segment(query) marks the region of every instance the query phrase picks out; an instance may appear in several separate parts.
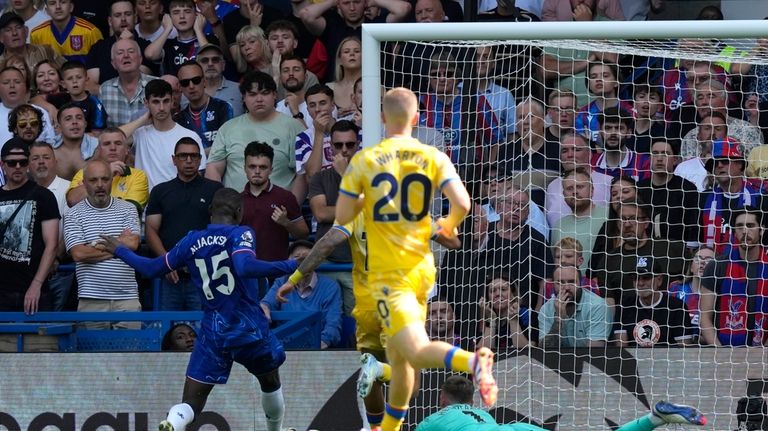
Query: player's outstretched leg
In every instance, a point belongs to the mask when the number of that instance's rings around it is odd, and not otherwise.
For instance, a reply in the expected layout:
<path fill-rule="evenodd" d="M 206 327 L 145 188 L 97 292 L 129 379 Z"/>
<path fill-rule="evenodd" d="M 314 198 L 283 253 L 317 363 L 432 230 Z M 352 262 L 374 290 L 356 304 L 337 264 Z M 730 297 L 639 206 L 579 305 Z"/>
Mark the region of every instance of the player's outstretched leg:
<path fill-rule="evenodd" d="M 695 408 L 690 406 L 679 404 L 675 404 L 664 401 L 658 401 L 653 409 L 653 415 L 662 419 L 665 423 L 672 424 L 685 424 L 702 426 L 706 425 L 707 421 L 706 417 L 701 412 Z"/>
<path fill-rule="evenodd" d="M 182 403 L 173 406 L 169 411 L 166 419 L 159 424 L 158 431 L 184 431 L 186 428 L 202 410 L 214 385 L 202 383 L 188 378 L 185 381 Z"/>
<path fill-rule="evenodd" d="M 475 358 L 473 370 L 473 380 L 481 396 L 484 405 L 488 407 L 494 405 L 497 399 L 498 388 L 494 377 L 492 371 L 494 361 L 493 358 L 494 356 L 492 351 L 485 347 L 481 347 L 475 354 Z"/>
<path fill-rule="evenodd" d="M 617 431 L 650 431 L 658 427 L 668 424 L 673 424 L 706 425 L 707 421 L 706 417 L 700 412 L 696 408 L 684 405 L 675 404 L 659 400 L 653 408 L 651 413 L 621 426 Z"/>
<path fill-rule="evenodd" d="M 383 383 L 389 382 L 391 375 L 391 368 L 389 364 L 378 361 L 374 355 L 366 352 L 362 354 L 360 358 L 361 364 L 361 368 L 357 383 L 357 389 L 358 395 L 362 398 L 367 397 L 376 381 L 385 382 Z"/>

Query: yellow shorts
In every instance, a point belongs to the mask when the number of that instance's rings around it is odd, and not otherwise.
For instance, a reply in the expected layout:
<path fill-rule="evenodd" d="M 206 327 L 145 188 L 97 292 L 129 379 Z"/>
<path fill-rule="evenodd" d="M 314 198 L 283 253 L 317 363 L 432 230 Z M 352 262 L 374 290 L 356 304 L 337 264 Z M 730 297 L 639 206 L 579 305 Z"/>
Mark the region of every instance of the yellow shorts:
<path fill-rule="evenodd" d="M 369 273 L 369 284 L 372 296 L 376 301 L 376 309 L 383 324 L 384 332 L 387 337 L 391 338 L 405 327 L 414 324 L 425 325 L 427 312 L 427 296 L 434 286 L 435 270 L 433 266 L 424 265 L 410 270 L 402 270 L 376 274 Z"/>
<path fill-rule="evenodd" d="M 357 276 L 353 276 L 353 289 L 355 300 L 355 306 L 352 312 L 352 315 L 356 321 L 356 341 L 357 349 L 361 351 L 366 350 L 385 350 L 386 344 L 386 337 L 382 329 L 382 324 L 377 312 L 376 301 L 371 295 L 370 291 L 367 285 L 367 278 L 362 280 Z"/>

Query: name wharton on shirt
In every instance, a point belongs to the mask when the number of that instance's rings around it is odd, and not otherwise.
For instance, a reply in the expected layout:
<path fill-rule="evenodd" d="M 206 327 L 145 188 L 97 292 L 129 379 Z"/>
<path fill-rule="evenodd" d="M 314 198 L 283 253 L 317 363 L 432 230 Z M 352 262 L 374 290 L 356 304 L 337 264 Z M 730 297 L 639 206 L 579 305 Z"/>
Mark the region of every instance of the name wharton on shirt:
<path fill-rule="evenodd" d="M 227 238 L 226 236 L 217 235 L 217 236 L 210 235 L 208 236 L 200 237 L 195 244 L 190 249 L 193 254 L 200 249 L 207 246 L 218 245 L 222 246 L 226 244 Z"/>

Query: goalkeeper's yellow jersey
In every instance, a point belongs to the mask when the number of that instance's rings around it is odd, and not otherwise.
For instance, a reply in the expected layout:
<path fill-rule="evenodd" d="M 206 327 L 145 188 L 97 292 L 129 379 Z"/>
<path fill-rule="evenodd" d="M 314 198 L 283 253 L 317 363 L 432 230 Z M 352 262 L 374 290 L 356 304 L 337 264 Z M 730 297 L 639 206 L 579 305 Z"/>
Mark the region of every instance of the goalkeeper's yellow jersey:
<path fill-rule="evenodd" d="M 448 156 L 434 147 L 425 145 L 410 137 L 387 138 L 376 146 L 362 150 L 353 157 L 341 182 L 340 192 L 355 198 L 364 195 L 364 220 L 368 250 L 368 267 L 370 271 L 385 272 L 414 268 L 425 264 L 434 265 L 430 244 L 432 219 L 430 211 L 435 191 L 451 181 L 461 181 Z"/>

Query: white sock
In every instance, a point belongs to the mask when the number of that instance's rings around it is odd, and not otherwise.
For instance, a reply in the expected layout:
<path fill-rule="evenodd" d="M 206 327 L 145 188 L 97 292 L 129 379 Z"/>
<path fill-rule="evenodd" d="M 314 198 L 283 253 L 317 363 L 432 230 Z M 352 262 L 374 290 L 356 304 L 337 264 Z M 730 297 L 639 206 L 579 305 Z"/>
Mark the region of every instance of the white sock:
<path fill-rule="evenodd" d="M 281 431 L 282 427 L 282 422 L 284 414 L 284 400 L 281 388 L 273 392 L 267 393 L 261 392 L 261 404 L 266 417 L 267 431 Z"/>
<path fill-rule="evenodd" d="M 169 411 L 167 419 L 173 426 L 176 431 L 183 431 L 189 423 L 190 424 L 194 419 L 194 412 L 190 404 L 182 403 L 173 406 Z"/>

